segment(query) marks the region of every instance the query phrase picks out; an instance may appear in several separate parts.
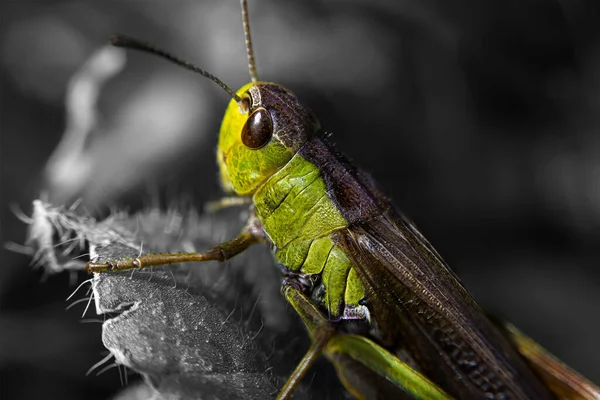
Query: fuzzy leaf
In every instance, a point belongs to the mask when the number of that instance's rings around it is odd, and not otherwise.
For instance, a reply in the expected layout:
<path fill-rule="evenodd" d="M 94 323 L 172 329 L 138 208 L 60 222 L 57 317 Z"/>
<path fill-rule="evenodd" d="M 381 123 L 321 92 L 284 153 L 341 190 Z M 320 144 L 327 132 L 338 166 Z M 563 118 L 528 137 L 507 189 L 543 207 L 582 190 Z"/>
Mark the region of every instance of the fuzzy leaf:
<path fill-rule="evenodd" d="M 110 317 L 103 325 L 102 339 L 106 348 L 110 350 L 116 362 L 141 373 L 157 392 L 157 398 L 197 399 L 201 398 L 220 399 L 238 398 L 261 399 L 273 397 L 295 364 L 293 359 L 281 360 L 287 351 L 306 347 L 305 335 L 297 321 L 291 321 L 279 292 L 280 278 L 266 249 L 259 247 L 246 252 L 229 263 L 190 264 L 94 275 L 91 280 L 97 313 Z M 66 250 L 71 257 L 87 245 L 95 260 L 110 259 L 135 256 L 145 252 L 188 251 L 207 248 L 238 233 L 246 214 L 236 210 L 201 216 L 191 210 L 184 215 L 175 211 L 163 212 L 152 210 L 132 215 L 117 213 L 102 221 L 78 215 L 75 211 L 35 201 L 37 213 L 31 222 L 30 244 L 41 255 L 40 263 L 51 261 L 48 273 L 65 270 Z M 285 332 L 291 328 L 297 333 L 300 343 Z M 70 260 L 71 269 L 83 268 L 83 261 L 75 265 Z M 302 399 L 305 393 L 301 390 L 294 395 Z M 63 245 L 53 245 L 58 236 Z"/>

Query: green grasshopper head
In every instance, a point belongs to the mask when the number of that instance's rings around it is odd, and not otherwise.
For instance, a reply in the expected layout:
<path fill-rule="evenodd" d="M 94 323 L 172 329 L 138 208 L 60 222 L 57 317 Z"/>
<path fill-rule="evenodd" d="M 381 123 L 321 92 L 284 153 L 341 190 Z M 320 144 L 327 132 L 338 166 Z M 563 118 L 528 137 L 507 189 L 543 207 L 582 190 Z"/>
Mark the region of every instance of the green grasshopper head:
<path fill-rule="evenodd" d="M 244 85 L 237 93 L 242 102 L 232 99 L 228 106 L 221 126 L 217 157 L 220 170 L 221 183 L 226 192 L 242 195 L 252 195 L 257 187 L 286 164 L 305 142 L 319 130 L 319 124 L 308 108 L 303 106 L 289 90 L 277 84 L 264 82 L 254 82 Z"/>
<path fill-rule="evenodd" d="M 288 90 L 277 84 L 258 81 L 251 42 L 246 1 L 242 0 L 242 12 L 249 64 L 249 70 L 252 82 L 245 85 L 235 93 L 218 78 L 205 70 L 150 45 L 122 35 L 115 36 L 111 40 L 113 45 L 137 50 L 157 55 L 185 68 L 202 75 L 214 82 L 228 93 L 232 98 L 227 108 L 220 131 L 219 144 L 217 154 L 222 186 L 227 192 L 243 196 L 252 195 L 258 187 L 262 183 L 287 163 L 306 141 L 319 130 L 319 123 L 308 109 L 299 103 L 296 97 Z"/>

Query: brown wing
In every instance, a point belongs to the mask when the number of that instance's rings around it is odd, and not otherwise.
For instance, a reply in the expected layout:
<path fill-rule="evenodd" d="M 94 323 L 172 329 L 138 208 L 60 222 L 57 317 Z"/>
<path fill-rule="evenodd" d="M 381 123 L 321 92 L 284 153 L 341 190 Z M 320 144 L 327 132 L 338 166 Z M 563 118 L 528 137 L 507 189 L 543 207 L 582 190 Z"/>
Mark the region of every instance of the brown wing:
<path fill-rule="evenodd" d="M 527 366 L 515 350 L 488 320 L 469 294 L 433 248 L 412 224 L 391 212 L 365 222 L 356 224 L 336 234 L 338 243 L 347 251 L 365 287 L 368 302 L 384 345 L 407 348 L 424 373 L 447 391 L 458 398 L 533 398 L 537 399 L 552 398 L 548 390 Z"/>

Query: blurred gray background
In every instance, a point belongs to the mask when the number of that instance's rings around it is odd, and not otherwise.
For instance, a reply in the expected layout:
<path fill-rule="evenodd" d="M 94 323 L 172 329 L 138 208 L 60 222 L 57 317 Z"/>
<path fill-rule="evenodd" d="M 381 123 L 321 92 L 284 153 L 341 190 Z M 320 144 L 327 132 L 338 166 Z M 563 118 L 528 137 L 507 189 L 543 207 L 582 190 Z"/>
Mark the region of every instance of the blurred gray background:
<path fill-rule="evenodd" d="M 600 383 L 599 311 L 600 305 L 600 43 L 600 5 L 596 0 L 344 1 L 250 1 L 250 16 L 260 79 L 285 84 L 312 107 L 341 149 L 375 178 L 405 214 L 412 218 L 485 308 L 509 320 L 596 383 Z M 147 55 L 127 51 L 125 69 L 101 87 L 96 118 L 88 137 L 59 168 L 44 167 L 67 128 L 65 100 L 71 78 L 113 33 L 124 33 L 157 45 L 214 73 L 235 89 L 248 81 L 238 1 L 3 1 L 0 16 L 1 241 L 24 243 L 26 227 L 8 206 L 14 203 L 29 214 L 31 201 L 43 190 L 54 204 L 68 204 L 81 197 L 88 212 L 104 217 L 111 205 L 137 210 L 160 198 L 166 205 L 183 199 L 198 206 L 219 196 L 214 150 L 227 95 L 206 79 Z M 121 389 L 117 371 L 86 377 L 83 373 L 103 356 L 99 324 L 78 324 L 81 308 L 65 311 L 65 298 L 74 290 L 67 273 L 42 280 L 43 272 L 26 267 L 30 258 L 3 250 L 0 271 L 0 388 L 3 398 L 106 399 Z"/>

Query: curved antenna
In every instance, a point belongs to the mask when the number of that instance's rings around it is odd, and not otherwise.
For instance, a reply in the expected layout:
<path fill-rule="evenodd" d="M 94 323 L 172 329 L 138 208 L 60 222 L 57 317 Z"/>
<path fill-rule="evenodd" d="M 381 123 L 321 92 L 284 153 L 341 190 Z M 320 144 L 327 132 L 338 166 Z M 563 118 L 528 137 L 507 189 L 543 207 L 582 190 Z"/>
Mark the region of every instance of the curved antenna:
<path fill-rule="evenodd" d="M 250 77 L 252 82 L 258 81 L 258 77 L 256 67 L 252 42 L 251 38 L 249 21 L 247 0 L 241 0 L 242 17 L 243 27 L 245 38 L 246 52 L 247 50 L 248 65 Z"/>
<path fill-rule="evenodd" d="M 214 82 L 228 93 L 236 102 L 241 104 L 242 100 L 237 94 L 218 78 L 210 73 L 188 62 L 182 60 L 166 52 L 156 48 L 148 44 L 142 42 L 135 39 L 120 35 L 116 35 L 111 38 L 111 44 L 115 46 L 137 50 L 160 56 L 174 63 L 187 69 L 200 74 Z"/>

